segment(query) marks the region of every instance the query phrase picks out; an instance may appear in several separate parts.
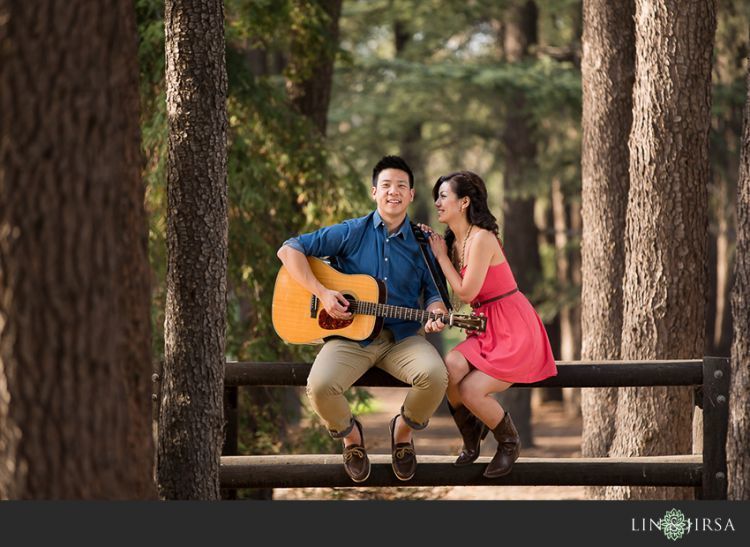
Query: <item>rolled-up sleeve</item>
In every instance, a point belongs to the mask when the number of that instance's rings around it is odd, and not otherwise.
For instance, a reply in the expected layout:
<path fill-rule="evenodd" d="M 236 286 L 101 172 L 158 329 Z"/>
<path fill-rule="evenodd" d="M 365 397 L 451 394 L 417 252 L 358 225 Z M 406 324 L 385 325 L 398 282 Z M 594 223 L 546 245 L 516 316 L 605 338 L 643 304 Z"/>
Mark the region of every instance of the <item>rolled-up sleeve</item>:
<path fill-rule="evenodd" d="M 281 246 L 288 246 L 306 255 L 303 245 L 299 242 L 299 237 L 288 238 Z"/>
<path fill-rule="evenodd" d="M 341 254 L 349 235 L 350 228 L 349 223 L 344 222 L 286 240 L 282 245 L 287 245 L 307 256 L 321 257 L 336 256 Z"/>

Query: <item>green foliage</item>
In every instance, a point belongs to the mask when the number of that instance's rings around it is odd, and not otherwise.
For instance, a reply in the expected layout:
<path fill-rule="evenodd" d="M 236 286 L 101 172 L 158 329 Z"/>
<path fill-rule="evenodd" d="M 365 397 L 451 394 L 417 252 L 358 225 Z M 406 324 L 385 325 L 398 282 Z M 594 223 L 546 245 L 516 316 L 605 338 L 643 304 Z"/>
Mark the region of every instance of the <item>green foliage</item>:
<path fill-rule="evenodd" d="M 149 218 L 149 259 L 154 274 L 152 280 L 152 345 L 154 360 L 163 360 L 164 344 L 163 326 L 166 297 L 164 283 L 166 275 L 166 185 L 167 131 L 164 45 L 163 2 L 158 0 L 137 0 L 136 5 L 139 39 L 138 55 L 140 68 L 141 108 L 141 133 L 143 153 L 146 161 L 143 175 L 146 186 L 146 206 Z"/>
<path fill-rule="evenodd" d="M 290 347 L 281 343 L 273 330 L 270 317 L 272 289 L 279 262 L 274 253 L 292 235 L 363 213 L 367 210 L 366 187 L 341 157 L 331 154 L 324 140 L 307 119 L 299 115 L 289 104 L 277 75 L 258 77 L 249 70 L 241 41 L 234 41 L 227 44 L 229 83 L 228 105 L 230 136 L 228 175 L 229 197 L 229 240 L 230 324 L 227 335 L 227 354 L 239 359 L 266 360 L 311 358 L 311 348 Z M 275 12 L 268 20 L 286 24 L 296 24 L 294 20 Z M 277 28 L 275 33 L 284 34 L 284 29 Z M 252 26 L 242 32 L 253 31 Z"/>
<path fill-rule="evenodd" d="M 226 3 L 227 19 L 227 66 L 229 81 L 228 113 L 229 121 L 228 185 L 229 203 L 229 282 L 227 348 L 229 358 L 259 360 L 311 358 L 312 349 L 287 347 L 278 339 L 271 325 L 270 310 L 273 283 L 279 264 L 274 252 L 284 240 L 297 233 L 367 211 L 367 187 L 343 158 L 332 153 L 308 121 L 291 108 L 285 95 L 284 78 L 279 74 L 254 75 L 247 61 L 248 47 L 272 47 L 289 56 L 290 40 L 278 42 L 278 37 L 296 36 L 297 42 L 308 41 L 312 44 L 299 64 L 298 70 L 322 50 L 325 41 L 320 31 L 326 17 L 314 2 L 271 2 L 234 0 Z M 144 152 L 147 162 L 144 175 L 147 185 L 147 205 L 150 215 L 150 256 L 155 275 L 153 316 L 155 352 L 158 357 L 163 352 L 164 287 L 166 256 L 166 187 L 167 123 L 165 103 L 163 2 L 156 0 L 138 0 L 136 4 L 139 30 L 139 54 L 142 88 L 142 128 Z"/>
<path fill-rule="evenodd" d="M 227 19 L 227 41 L 236 45 L 287 55 L 289 62 L 285 68 L 284 75 L 287 80 L 298 82 L 310 77 L 320 57 L 335 52 L 339 46 L 330 39 L 328 28 L 330 19 L 319 3 L 313 0 L 227 0 L 225 4 Z"/>

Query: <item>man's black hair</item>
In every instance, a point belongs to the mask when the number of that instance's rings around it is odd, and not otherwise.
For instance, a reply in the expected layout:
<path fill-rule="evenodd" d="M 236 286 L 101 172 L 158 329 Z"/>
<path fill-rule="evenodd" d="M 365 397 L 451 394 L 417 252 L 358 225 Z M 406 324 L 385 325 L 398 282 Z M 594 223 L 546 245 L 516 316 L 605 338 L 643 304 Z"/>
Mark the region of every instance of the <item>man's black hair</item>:
<path fill-rule="evenodd" d="M 379 174 L 384 170 L 391 168 L 400 170 L 408 173 L 410 189 L 414 187 L 414 177 L 412 171 L 404 159 L 398 156 L 388 155 L 382 158 L 375 166 L 373 169 L 372 180 L 372 185 L 376 187 Z"/>

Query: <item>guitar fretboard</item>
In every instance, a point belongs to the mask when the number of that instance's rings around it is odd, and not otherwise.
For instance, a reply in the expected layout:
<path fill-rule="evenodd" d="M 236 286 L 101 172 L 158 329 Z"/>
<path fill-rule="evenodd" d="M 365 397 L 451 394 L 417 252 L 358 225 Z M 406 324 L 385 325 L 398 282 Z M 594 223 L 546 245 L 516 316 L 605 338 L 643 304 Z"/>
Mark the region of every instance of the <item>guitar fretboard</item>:
<path fill-rule="evenodd" d="M 362 301 L 350 301 L 349 311 L 360 314 L 422 322 L 426 322 L 428 319 L 433 320 L 445 317 L 445 314 L 430 312 L 423 310 L 370 302 Z"/>

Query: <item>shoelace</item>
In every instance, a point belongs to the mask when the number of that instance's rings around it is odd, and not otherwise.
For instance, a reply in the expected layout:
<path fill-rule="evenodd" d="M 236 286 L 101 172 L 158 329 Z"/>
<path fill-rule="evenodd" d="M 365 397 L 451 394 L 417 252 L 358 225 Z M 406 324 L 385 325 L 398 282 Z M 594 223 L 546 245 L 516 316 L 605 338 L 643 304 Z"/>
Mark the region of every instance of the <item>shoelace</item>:
<path fill-rule="evenodd" d="M 409 446 L 405 446 L 407 447 L 396 448 L 395 451 L 395 456 L 397 459 L 401 459 L 405 457 L 409 453 L 413 454 L 415 453 L 414 449 Z"/>
<path fill-rule="evenodd" d="M 345 452 L 343 454 L 344 461 L 346 462 L 350 460 L 355 456 L 364 460 L 365 454 L 364 450 L 358 447 L 347 447 Z"/>

